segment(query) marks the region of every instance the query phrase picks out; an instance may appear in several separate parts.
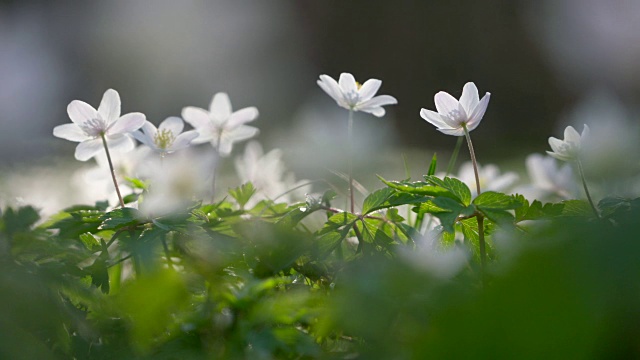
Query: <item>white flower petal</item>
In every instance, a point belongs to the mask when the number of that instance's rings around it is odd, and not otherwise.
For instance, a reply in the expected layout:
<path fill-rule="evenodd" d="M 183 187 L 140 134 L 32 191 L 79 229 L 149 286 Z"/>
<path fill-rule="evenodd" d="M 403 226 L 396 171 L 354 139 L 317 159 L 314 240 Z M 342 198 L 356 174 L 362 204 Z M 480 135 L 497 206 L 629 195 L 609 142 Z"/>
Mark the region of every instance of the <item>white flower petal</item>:
<path fill-rule="evenodd" d="M 387 105 L 397 104 L 397 100 L 393 97 L 389 95 L 380 95 L 359 104 L 355 108 L 355 110 L 367 112 L 366 108 L 375 108 Z"/>
<path fill-rule="evenodd" d="M 356 92 L 358 91 L 355 79 L 352 74 L 348 73 L 341 73 L 340 77 L 338 82 L 343 94 L 348 94 L 352 92 Z"/>
<path fill-rule="evenodd" d="M 189 131 L 185 132 L 177 136 L 170 148 L 171 151 L 175 151 L 183 149 L 189 146 L 193 140 L 199 136 L 198 132 L 194 130 Z"/>
<path fill-rule="evenodd" d="M 196 107 L 185 107 L 182 111 L 182 118 L 193 127 L 198 130 L 203 129 L 210 125 L 212 121 L 211 120 L 208 112 L 204 109 Z"/>
<path fill-rule="evenodd" d="M 230 100 L 227 94 L 223 92 L 220 92 L 215 94 L 211 101 L 209 110 L 212 118 L 221 122 L 226 120 L 230 117 L 232 112 L 232 108 Z"/>
<path fill-rule="evenodd" d="M 368 107 L 364 109 L 359 109 L 359 111 L 369 113 L 377 117 L 381 117 L 385 115 L 386 112 L 384 108 L 380 107 Z"/>
<path fill-rule="evenodd" d="M 258 117 L 259 113 L 256 107 L 248 107 L 237 111 L 232 114 L 226 124 L 226 128 L 234 128 L 254 120 Z"/>
<path fill-rule="evenodd" d="M 131 151 L 135 148 L 135 143 L 132 138 L 128 135 L 118 135 L 114 136 L 107 137 L 107 144 L 111 152 L 123 153 Z"/>
<path fill-rule="evenodd" d="M 178 117 L 168 117 L 159 125 L 158 129 L 159 131 L 168 130 L 174 134 L 174 135 L 178 135 L 179 134 L 183 131 L 184 127 L 184 123 L 182 119 Z"/>
<path fill-rule="evenodd" d="M 463 128 L 459 127 L 461 128 L 438 128 L 437 130 L 445 134 L 455 136 L 464 136 L 465 134 Z"/>
<path fill-rule="evenodd" d="M 108 89 L 104 94 L 100 104 L 98 108 L 98 112 L 100 116 L 103 120 L 107 120 L 107 123 L 110 124 L 116 121 L 120 117 L 121 109 L 121 101 L 118 92 L 112 89 Z"/>
<path fill-rule="evenodd" d="M 90 105 L 82 101 L 78 100 L 74 100 L 68 105 L 67 110 L 69 116 L 72 121 L 73 122 L 78 125 L 83 125 L 86 121 L 97 118 L 97 111 Z"/>
<path fill-rule="evenodd" d="M 584 124 L 583 130 L 581 134 L 581 140 L 583 140 L 588 137 L 589 137 L 590 131 L 590 127 L 589 129 L 588 125 Z"/>
<path fill-rule="evenodd" d="M 559 152 L 562 147 L 562 146 L 564 143 L 563 141 L 554 137 L 550 137 L 548 140 L 548 142 L 550 146 L 554 152 Z"/>
<path fill-rule="evenodd" d="M 580 134 L 571 126 L 569 126 L 565 129 L 564 134 L 564 142 L 569 142 L 575 144 L 579 144 L 580 142 Z"/>
<path fill-rule="evenodd" d="M 141 113 L 128 113 L 117 119 L 107 131 L 108 135 L 112 135 L 128 133 L 133 132 L 141 128 L 144 124 L 146 120 L 145 115 Z"/>
<path fill-rule="evenodd" d="M 344 103 L 343 95 L 338 84 L 334 79 L 327 75 L 320 75 L 320 80 L 317 81 L 317 84 L 331 97 L 342 106 L 342 103 Z"/>
<path fill-rule="evenodd" d="M 57 137 L 76 142 L 81 142 L 86 140 L 90 138 L 79 126 L 74 123 L 70 123 L 57 126 L 53 129 L 53 135 Z"/>
<path fill-rule="evenodd" d="M 420 116 L 425 120 L 437 127 L 439 129 L 444 128 L 442 129 L 447 129 L 451 128 L 446 122 L 445 123 L 439 113 L 423 108 L 422 108 L 420 112 Z"/>
<path fill-rule="evenodd" d="M 486 93 L 482 100 L 478 103 L 470 114 L 468 114 L 468 118 L 467 127 L 469 131 L 474 130 L 478 126 L 482 119 L 487 109 L 490 98 L 491 93 Z"/>
<path fill-rule="evenodd" d="M 255 136 L 259 133 L 259 129 L 254 127 L 244 125 L 226 132 L 224 132 L 222 137 L 230 139 L 235 142 L 246 140 Z"/>
<path fill-rule="evenodd" d="M 81 142 L 76 148 L 75 153 L 75 158 L 80 161 L 86 161 L 98 154 L 103 148 L 102 139 L 98 138 L 99 139 L 92 139 Z"/>
<path fill-rule="evenodd" d="M 150 147 L 156 150 L 156 146 L 154 142 L 154 138 L 157 134 L 157 130 L 153 124 L 146 120 L 141 129 L 132 133 L 135 139 L 136 139 L 145 145 Z"/>
<path fill-rule="evenodd" d="M 452 113 L 460 110 L 460 105 L 458 101 L 452 96 L 450 94 L 443 91 L 439 91 L 434 97 L 434 100 L 437 111 L 443 116 L 447 116 Z"/>
<path fill-rule="evenodd" d="M 549 151 L 546 151 L 548 155 L 549 155 L 559 160 L 564 161 L 571 161 L 572 159 L 572 158 L 565 156 L 565 155 Z"/>
<path fill-rule="evenodd" d="M 368 79 L 362 86 L 359 91 L 360 101 L 364 102 L 372 98 L 377 92 L 382 84 L 381 80 L 375 79 Z"/>
<path fill-rule="evenodd" d="M 467 114 L 471 114 L 478 104 L 479 100 L 478 90 L 473 82 L 469 82 L 464 85 L 462 94 L 459 101 L 462 106 Z"/>
<path fill-rule="evenodd" d="M 218 146 L 217 147 L 218 153 L 221 157 L 225 157 L 229 156 L 232 150 L 233 144 L 234 143 L 230 140 L 222 140 Z"/>

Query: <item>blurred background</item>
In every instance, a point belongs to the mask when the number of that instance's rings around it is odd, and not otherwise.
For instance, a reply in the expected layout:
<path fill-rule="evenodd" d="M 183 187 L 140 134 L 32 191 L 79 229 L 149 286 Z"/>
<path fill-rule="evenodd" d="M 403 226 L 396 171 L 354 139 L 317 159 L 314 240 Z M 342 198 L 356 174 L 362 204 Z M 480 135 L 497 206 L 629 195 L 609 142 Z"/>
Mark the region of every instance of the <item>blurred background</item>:
<path fill-rule="evenodd" d="M 397 2 L 357 0 L 340 2 L 189 0 L 83 2 L 0 0 L 0 165 L 4 170 L 1 182 L 8 183 L 7 174 L 31 166 L 59 165 L 44 177 L 60 173 L 67 177 L 66 165 L 72 167 L 74 143 L 52 137 L 53 126 L 69 122 L 65 107 L 77 98 L 97 107 L 106 88 L 115 88 L 121 95 L 123 112 L 141 111 L 156 125 L 166 117 L 179 115 L 183 106 L 207 107 L 214 92 L 227 91 L 235 109 L 256 105 L 261 113 L 256 123 L 264 149 L 281 148 L 290 166 L 304 177 L 317 176 L 310 164 L 330 167 L 335 159 L 343 158 L 346 111 L 339 108 L 315 83 L 320 73 L 337 78 L 341 72 L 351 72 L 361 82 L 373 77 L 384 81 L 380 93 L 397 97 L 399 105 L 387 107 L 387 115 L 380 119 L 365 114 L 355 117 L 360 159 L 386 159 L 398 164 L 401 153 L 416 154 L 417 173 L 422 173 L 434 151 L 451 151 L 456 139 L 439 133 L 419 116 L 420 108 L 434 109 L 433 95 L 442 89 L 459 98 L 464 82 L 474 81 L 482 94 L 493 93 L 483 124 L 472 133 L 482 163 L 522 159 L 531 152 L 545 152 L 549 136 L 561 137 L 565 125 L 584 123 L 576 114 L 586 107 L 607 114 L 616 114 L 623 135 L 626 124 L 635 124 L 637 100 L 640 93 L 640 2 L 625 0 L 561 0 L 515 1 L 505 0 L 411 1 Z M 35 175 L 24 174 L 14 182 L 23 184 Z M 309 156 L 325 153 L 324 159 L 310 161 Z M 606 126 L 608 119 L 591 119 Z M 243 144 L 234 150 L 234 155 L 241 154 Z M 368 170 L 370 175 L 385 170 Z"/>

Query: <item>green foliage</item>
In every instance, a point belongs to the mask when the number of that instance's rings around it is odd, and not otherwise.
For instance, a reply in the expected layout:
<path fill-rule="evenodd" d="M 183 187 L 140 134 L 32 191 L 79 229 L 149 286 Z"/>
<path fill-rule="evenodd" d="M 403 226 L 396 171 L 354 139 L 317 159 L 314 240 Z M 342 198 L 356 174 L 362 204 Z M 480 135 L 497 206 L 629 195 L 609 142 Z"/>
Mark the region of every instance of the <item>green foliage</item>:
<path fill-rule="evenodd" d="M 530 202 L 522 196 L 487 191 L 472 199 L 471 190 L 458 179 L 435 177 L 435 154 L 424 182 L 380 180 L 387 186 L 369 193 L 361 204 L 362 213 L 353 214 L 331 206 L 333 190 L 303 203 L 286 204 L 265 200 L 248 207 L 255 190 L 250 182 L 229 191 L 230 199 L 211 204 L 197 204 L 181 212 L 150 219 L 132 207 L 107 210 L 106 203 L 68 208 L 41 223 L 37 211 L 30 207 L 4 209 L 0 220 L 0 289 L 5 295 L 0 301 L 6 314 L 0 319 L 0 353 L 9 358 L 217 358 L 314 359 L 337 358 L 379 359 L 400 358 L 540 358 L 552 353 L 567 357 L 634 357 L 637 334 L 635 309 L 639 299 L 636 225 L 640 210 L 640 199 L 604 198 L 598 205 L 602 220 L 596 219 L 588 203 L 579 199 L 552 203 Z M 483 219 L 483 233 L 489 265 L 481 267 L 479 219 Z M 501 249 L 496 233 L 509 240 L 509 245 Z M 426 244 L 425 235 L 433 236 L 433 244 Z M 530 226 L 543 219 L 546 226 Z"/>

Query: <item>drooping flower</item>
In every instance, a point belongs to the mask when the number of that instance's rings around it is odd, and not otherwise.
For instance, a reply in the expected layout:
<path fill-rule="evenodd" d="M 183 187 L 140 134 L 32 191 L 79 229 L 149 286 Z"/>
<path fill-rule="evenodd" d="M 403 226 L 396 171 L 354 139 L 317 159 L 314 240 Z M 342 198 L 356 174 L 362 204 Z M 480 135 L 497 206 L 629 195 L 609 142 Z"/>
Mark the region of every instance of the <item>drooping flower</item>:
<path fill-rule="evenodd" d="M 135 146 L 134 140 L 128 134 L 137 130 L 145 123 L 145 115 L 139 112 L 131 113 L 120 116 L 121 110 L 121 101 L 117 91 L 109 89 L 104 94 L 101 102 L 97 110 L 83 101 L 75 100 L 68 105 L 67 111 L 72 123 L 56 126 L 53 131 L 54 136 L 79 143 L 75 152 L 75 159 L 82 161 L 86 161 L 104 150 L 103 135 L 106 140 L 110 149 L 123 152 L 132 150 Z"/>
<path fill-rule="evenodd" d="M 462 94 L 459 100 L 455 99 L 452 95 L 443 91 L 438 92 L 434 97 L 434 100 L 437 112 L 423 108 L 420 112 L 421 117 L 435 126 L 442 133 L 455 136 L 462 136 L 465 134 L 464 127 L 469 131 L 474 130 L 480 123 L 486 111 L 490 98 L 491 93 L 487 92 L 482 99 L 479 99 L 478 90 L 473 82 L 469 82 L 464 85 Z"/>
<path fill-rule="evenodd" d="M 351 73 L 341 73 L 338 83 L 329 75 L 320 75 L 320 79 L 317 84 L 342 107 L 349 110 L 366 112 L 378 117 L 382 117 L 385 113 L 383 106 L 397 104 L 397 101 L 393 96 L 385 95 L 374 96 L 380 87 L 382 82 L 377 79 L 370 79 L 366 81 L 361 85 L 357 82 Z"/>
<path fill-rule="evenodd" d="M 191 130 L 183 133 L 184 124 L 183 120 L 178 117 L 169 117 L 162 122 L 157 129 L 151 122 L 146 121 L 140 130 L 133 133 L 134 137 L 141 142 L 146 145 L 154 151 L 164 155 L 183 149 L 189 146 L 194 139 L 199 135 L 197 131 Z"/>
<path fill-rule="evenodd" d="M 552 137 L 549 138 L 549 144 L 553 151 L 547 151 L 548 154 L 561 161 L 574 161 L 578 160 L 582 149 L 582 142 L 589 134 L 589 127 L 585 124 L 581 135 L 571 126 L 567 127 L 564 132 L 564 139 L 562 140 Z"/>
<path fill-rule="evenodd" d="M 200 135 L 191 142 L 197 144 L 209 142 L 215 147 L 221 156 L 227 156 L 232 152 L 233 143 L 249 139 L 258 134 L 259 130 L 256 128 L 245 124 L 254 120 L 258 117 L 258 110 L 254 107 L 247 107 L 234 112 L 232 110 L 231 103 L 227 94 L 221 92 L 214 95 L 208 111 L 204 109 L 195 107 L 185 107 L 182 112 L 182 116 L 186 122 L 193 126 Z"/>

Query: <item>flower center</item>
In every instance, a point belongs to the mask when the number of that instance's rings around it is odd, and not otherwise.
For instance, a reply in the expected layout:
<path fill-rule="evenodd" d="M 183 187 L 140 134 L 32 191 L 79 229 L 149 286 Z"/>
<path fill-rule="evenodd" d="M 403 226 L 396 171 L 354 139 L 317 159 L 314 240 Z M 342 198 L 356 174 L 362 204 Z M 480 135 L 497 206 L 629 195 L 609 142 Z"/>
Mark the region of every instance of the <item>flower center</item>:
<path fill-rule="evenodd" d="M 362 85 L 361 83 L 360 85 L 360 83 L 356 81 L 356 86 L 358 91 L 361 89 Z"/>
<path fill-rule="evenodd" d="M 454 109 L 449 111 L 446 115 L 448 118 L 460 124 L 465 122 L 467 121 L 465 113 L 459 109 Z"/>
<path fill-rule="evenodd" d="M 105 133 L 107 129 L 107 125 L 105 120 L 99 118 L 95 118 L 84 122 L 80 127 L 88 136 L 95 137 L 101 136 Z"/>
<path fill-rule="evenodd" d="M 174 134 L 169 130 L 165 129 L 164 130 L 158 131 L 154 137 L 154 142 L 158 148 L 165 150 L 172 145 L 175 139 L 175 138 Z"/>

